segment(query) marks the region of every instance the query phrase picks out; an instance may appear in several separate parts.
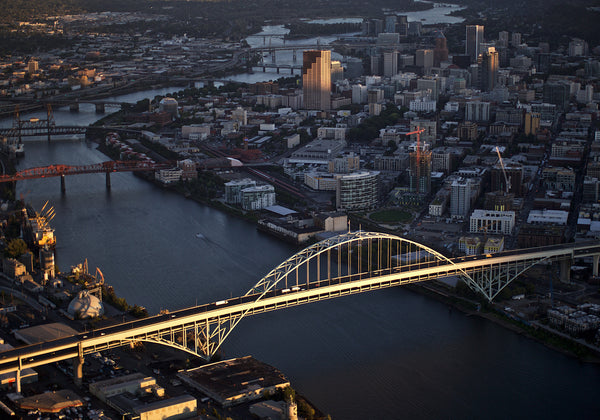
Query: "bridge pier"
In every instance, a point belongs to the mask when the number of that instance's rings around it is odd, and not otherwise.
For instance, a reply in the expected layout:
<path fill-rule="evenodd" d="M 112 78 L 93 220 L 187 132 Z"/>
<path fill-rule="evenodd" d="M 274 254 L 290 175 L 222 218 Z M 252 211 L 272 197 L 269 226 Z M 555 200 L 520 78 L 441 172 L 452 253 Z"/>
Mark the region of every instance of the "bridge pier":
<path fill-rule="evenodd" d="M 15 373 L 15 389 L 17 393 L 21 393 L 21 378 L 22 360 L 20 356 L 18 359 L 18 367 Z"/>
<path fill-rule="evenodd" d="M 106 172 L 106 189 L 109 190 L 111 189 L 111 183 L 110 172 Z"/>
<path fill-rule="evenodd" d="M 61 193 L 63 194 L 67 193 L 66 192 L 65 175 L 61 175 Z"/>
<path fill-rule="evenodd" d="M 79 103 L 73 103 L 71 104 L 70 105 L 70 111 L 73 112 L 78 112 L 79 110 Z"/>
<path fill-rule="evenodd" d="M 83 384 L 83 372 L 84 360 L 83 356 L 78 356 L 73 359 L 73 372 L 74 382 L 77 387 L 81 387 Z"/>
<path fill-rule="evenodd" d="M 293 62 L 296 63 L 297 59 L 297 52 L 294 48 L 293 53 Z"/>
<path fill-rule="evenodd" d="M 277 74 L 281 73 L 280 72 L 280 68 L 278 66 L 276 69 Z"/>
<path fill-rule="evenodd" d="M 266 67 L 264 66 L 262 67 L 263 73 L 266 72 Z"/>
<path fill-rule="evenodd" d="M 97 103 L 95 106 L 95 112 L 99 114 L 101 114 L 105 113 L 105 104 L 103 103 Z"/>
<path fill-rule="evenodd" d="M 566 283 L 570 283 L 570 275 L 572 263 L 571 257 L 566 259 L 560 261 L 560 279 L 561 281 Z"/>

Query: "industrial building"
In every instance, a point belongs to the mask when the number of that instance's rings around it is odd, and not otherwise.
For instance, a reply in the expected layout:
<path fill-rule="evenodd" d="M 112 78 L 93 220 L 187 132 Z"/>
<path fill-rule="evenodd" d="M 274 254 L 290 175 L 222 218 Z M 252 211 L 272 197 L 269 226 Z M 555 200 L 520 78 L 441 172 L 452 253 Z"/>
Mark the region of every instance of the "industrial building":
<path fill-rule="evenodd" d="M 177 375 L 180 379 L 193 388 L 201 392 L 215 401 L 222 406 L 226 407 L 261 398 L 266 394 L 288 387 L 290 383 L 286 377 L 277 369 L 259 361 L 250 356 L 227 360 L 206 365 L 193 369 L 182 371 Z"/>

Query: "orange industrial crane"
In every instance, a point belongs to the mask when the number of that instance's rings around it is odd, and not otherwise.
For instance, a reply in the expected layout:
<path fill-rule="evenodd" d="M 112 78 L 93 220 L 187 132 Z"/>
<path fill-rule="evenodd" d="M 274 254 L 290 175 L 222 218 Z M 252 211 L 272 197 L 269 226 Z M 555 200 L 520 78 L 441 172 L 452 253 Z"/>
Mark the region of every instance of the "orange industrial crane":
<path fill-rule="evenodd" d="M 410 135 L 417 134 L 416 161 L 416 180 L 417 178 L 416 187 L 416 192 L 419 193 L 420 191 L 420 176 L 421 176 L 420 172 L 421 166 L 420 167 L 421 161 L 421 153 L 420 138 L 420 134 L 426 131 L 418 126 L 416 130 L 405 134 Z"/>

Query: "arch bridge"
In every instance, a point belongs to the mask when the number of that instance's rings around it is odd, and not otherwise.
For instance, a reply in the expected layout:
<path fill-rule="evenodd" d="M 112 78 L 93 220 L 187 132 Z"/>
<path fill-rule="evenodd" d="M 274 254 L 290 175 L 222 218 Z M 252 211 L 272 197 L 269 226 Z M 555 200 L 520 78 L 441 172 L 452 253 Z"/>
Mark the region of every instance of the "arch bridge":
<path fill-rule="evenodd" d="M 511 282 L 530 268 L 540 263 L 560 261 L 562 267 L 570 267 L 574 258 L 593 257 L 593 272 L 597 276 L 600 253 L 600 242 L 595 241 L 507 251 L 499 253 L 455 258 L 449 258 L 428 247 L 408 239 L 384 233 L 358 231 L 343 234 L 311 245 L 281 263 L 260 280 L 244 295 L 96 330 L 83 332 L 73 336 L 31 345 L 0 353 L 0 374 L 17 371 L 16 383 L 19 388 L 21 370 L 73 358 L 76 382 L 81 384 L 84 356 L 100 351 L 141 342 L 150 342 L 165 345 L 208 359 L 215 355 L 225 340 L 244 317 L 322 300 L 452 276 L 460 276 L 472 288 L 491 301 Z"/>

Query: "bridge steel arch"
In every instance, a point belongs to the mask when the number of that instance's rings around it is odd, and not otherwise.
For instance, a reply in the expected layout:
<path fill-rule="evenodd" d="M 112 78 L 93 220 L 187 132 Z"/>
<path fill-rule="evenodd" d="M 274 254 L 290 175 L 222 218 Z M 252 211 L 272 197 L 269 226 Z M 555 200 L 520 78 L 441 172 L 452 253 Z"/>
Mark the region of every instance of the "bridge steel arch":
<path fill-rule="evenodd" d="M 501 252 L 496 254 L 450 258 L 426 246 L 399 236 L 382 233 L 358 231 L 350 232 L 321 241 L 302 250 L 281 263 L 255 284 L 245 295 L 121 324 L 48 342 L 31 345 L 0 353 L 0 374 L 24 369 L 71 358 L 82 362 L 85 355 L 142 341 L 170 346 L 208 359 L 215 355 L 225 340 L 244 317 L 322 300 L 450 276 L 462 276 L 470 287 L 481 292 L 490 302 L 505 287 L 519 275 L 540 262 L 566 260 L 583 257 L 593 257 L 596 266 L 600 257 L 600 245 L 598 241 Z"/>

